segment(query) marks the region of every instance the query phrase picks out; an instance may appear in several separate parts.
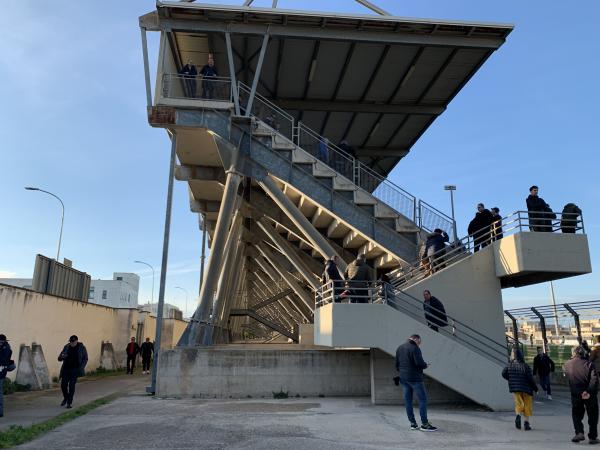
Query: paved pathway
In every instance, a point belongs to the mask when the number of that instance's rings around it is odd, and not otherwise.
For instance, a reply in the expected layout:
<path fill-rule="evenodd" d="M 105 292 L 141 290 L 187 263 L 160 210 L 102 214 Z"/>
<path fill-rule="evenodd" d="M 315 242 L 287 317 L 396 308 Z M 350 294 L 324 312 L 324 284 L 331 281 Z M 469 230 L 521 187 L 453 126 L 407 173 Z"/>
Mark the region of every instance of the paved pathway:
<path fill-rule="evenodd" d="M 403 408 L 399 406 L 372 406 L 367 398 L 327 398 L 274 400 L 269 399 L 219 400 L 185 399 L 157 399 L 146 396 L 130 396 L 122 397 L 21 447 L 25 449 L 188 449 L 272 449 L 301 450 L 330 449 L 334 450 L 391 448 L 396 449 L 563 449 L 576 446 L 570 442 L 572 431 L 568 394 L 564 391 L 556 393 L 554 401 L 537 400 L 532 425 L 535 430 L 528 432 L 515 430 L 513 413 L 492 413 L 464 407 L 435 407 L 430 409 L 430 420 L 441 429 L 435 434 L 409 430 Z"/>
<path fill-rule="evenodd" d="M 50 390 L 15 393 L 4 397 L 5 404 L 4 417 L 0 419 L 0 432 L 12 425 L 18 425 L 27 426 L 50 419 L 68 410 L 59 406 L 62 399 L 60 388 L 50 389 Z M 145 388 L 150 383 L 150 376 L 137 373 L 133 375 L 119 375 L 94 378 L 83 378 L 77 383 L 73 406 L 75 408 L 102 397 L 118 392 L 144 394 Z"/>

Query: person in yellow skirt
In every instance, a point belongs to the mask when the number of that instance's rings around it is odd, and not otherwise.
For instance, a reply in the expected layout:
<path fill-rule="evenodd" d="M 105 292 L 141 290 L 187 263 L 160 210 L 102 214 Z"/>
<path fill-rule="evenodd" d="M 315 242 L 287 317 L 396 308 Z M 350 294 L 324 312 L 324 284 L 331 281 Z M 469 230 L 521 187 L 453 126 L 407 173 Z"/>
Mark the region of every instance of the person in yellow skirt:
<path fill-rule="evenodd" d="M 523 424 L 525 432 L 531 430 L 530 419 L 533 413 L 533 394 L 538 391 L 531 368 L 525 363 L 522 352 L 517 348 L 513 348 L 511 356 L 511 362 L 502 370 L 502 377 L 508 381 L 510 391 L 514 397 L 516 418 L 515 419 L 515 425 L 517 429 L 521 429 L 521 416 L 523 416 Z"/>

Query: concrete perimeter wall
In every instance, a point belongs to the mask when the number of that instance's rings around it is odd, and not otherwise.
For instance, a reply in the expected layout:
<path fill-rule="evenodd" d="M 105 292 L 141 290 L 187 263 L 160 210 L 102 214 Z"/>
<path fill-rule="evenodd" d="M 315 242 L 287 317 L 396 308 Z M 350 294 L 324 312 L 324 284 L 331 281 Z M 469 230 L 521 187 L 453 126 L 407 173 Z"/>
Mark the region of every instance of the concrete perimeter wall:
<path fill-rule="evenodd" d="M 0 284 L 0 333 L 6 334 L 13 351 L 13 358 L 18 366 L 21 345 L 31 348 L 33 343 L 41 346 L 50 378 L 58 376 L 61 364 L 56 359 L 71 334 L 76 334 L 87 348 L 89 360 L 86 370 L 90 371 L 102 366 L 102 342 L 110 342 L 114 351 L 114 359 L 118 366 L 124 366 L 126 357 L 124 350 L 131 337 L 135 337 L 139 323 L 143 330 L 144 335 L 154 339 L 156 319 L 135 309 L 119 309 L 47 295 L 24 289 Z M 170 319 L 165 324 L 163 343 L 168 349 L 175 345 L 185 326 L 186 322 Z M 19 371 L 18 369 L 8 374 L 13 380 Z M 105 353 L 104 361 L 112 360 Z M 23 355 L 32 354 L 31 350 L 26 350 Z"/>
<path fill-rule="evenodd" d="M 230 346 L 178 348 L 161 353 L 160 364 L 157 382 L 157 395 L 161 397 L 240 398 L 273 398 L 273 392 L 288 392 L 290 397 L 298 395 L 310 397 L 325 396 L 370 396 L 370 350 L 344 350 L 318 349 L 314 347 L 295 345 Z"/>

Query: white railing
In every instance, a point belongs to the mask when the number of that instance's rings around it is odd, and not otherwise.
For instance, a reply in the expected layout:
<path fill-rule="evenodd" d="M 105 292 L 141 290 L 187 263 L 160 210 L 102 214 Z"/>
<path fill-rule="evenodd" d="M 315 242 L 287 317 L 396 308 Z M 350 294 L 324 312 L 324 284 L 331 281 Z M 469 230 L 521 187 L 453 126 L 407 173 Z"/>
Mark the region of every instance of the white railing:
<path fill-rule="evenodd" d="M 232 102 L 232 97 L 231 80 L 227 77 L 204 77 L 199 75 L 195 76 L 178 74 L 167 73 L 162 75 L 162 97 L 174 99 L 184 99 L 219 101 Z"/>

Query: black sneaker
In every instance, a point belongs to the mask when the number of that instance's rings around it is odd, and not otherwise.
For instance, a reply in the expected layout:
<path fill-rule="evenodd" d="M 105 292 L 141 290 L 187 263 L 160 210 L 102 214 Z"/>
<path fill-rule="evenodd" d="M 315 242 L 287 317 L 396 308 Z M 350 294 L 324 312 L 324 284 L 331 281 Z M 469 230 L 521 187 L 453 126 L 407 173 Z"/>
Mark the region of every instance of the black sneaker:
<path fill-rule="evenodd" d="M 437 427 L 435 427 L 429 423 L 424 423 L 420 428 L 421 431 L 430 432 L 432 432 L 437 431 Z"/>
<path fill-rule="evenodd" d="M 529 431 L 532 430 L 532 429 L 528 421 L 525 421 L 524 424 L 524 429 L 525 431 Z"/>
<path fill-rule="evenodd" d="M 600 440 L 596 438 L 589 438 L 589 439 L 588 443 L 592 445 L 599 444 L 600 442 Z"/>
<path fill-rule="evenodd" d="M 515 425 L 517 429 L 521 429 L 521 416 L 519 415 L 517 415 L 515 419 Z"/>
<path fill-rule="evenodd" d="M 419 430 L 420 428 L 418 424 L 416 423 L 411 423 L 410 428 L 410 430 Z"/>
<path fill-rule="evenodd" d="M 585 437 L 583 433 L 578 433 L 570 440 L 573 442 L 580 442 L 585 440 Z"/>
<path fill-rule="evenodd" d="M 68 400 L 64 399 L 63 400 L 60 405 L 62 407 L 64 407 L 66 405 L 67 401 Z"/>
<path fill-rule="evenodd" d="M 71 404 L 67 404 L 66 407 L 67 409 L 71 409 L 72 408 Z"/>

